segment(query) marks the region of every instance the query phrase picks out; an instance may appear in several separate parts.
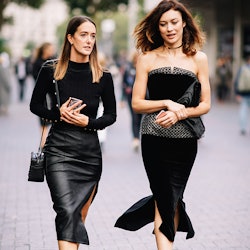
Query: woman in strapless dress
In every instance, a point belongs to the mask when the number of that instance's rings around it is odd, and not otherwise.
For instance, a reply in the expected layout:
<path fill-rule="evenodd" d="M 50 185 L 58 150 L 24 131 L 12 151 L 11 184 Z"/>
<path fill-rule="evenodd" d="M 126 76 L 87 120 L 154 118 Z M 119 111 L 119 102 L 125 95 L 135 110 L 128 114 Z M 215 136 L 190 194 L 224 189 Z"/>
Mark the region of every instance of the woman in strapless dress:
<path fill-rule="evenodd" d="M 140 200 L 119 217 L 115 225 L 117 227 L 132 231 L 136 230 L 149 223 L 154 221 L 154 232 L 158 250 L 167 250 L 172 249 L 176 231 L 187 232 L 187 238 L 194 237 L 194 230 L 190 219 L 186 212 L 183 196 L 197 153 L 198 138 L 184 121 L 191 118 L 198 117 L 208 112 L 210 108 L 210 89 L 207 56 L 200 50 L 205 40 L 202 32 L 189 11 L 184 5 L 174 0 L 163 0 L 136 26 L 134 34 L 136 39 L 136 47 L 141 53 L 138 59 L 136 70 L 136 77 L 133 90 L 132 105 L 135 112 L 144 114 L 141 126 L 141 137 L 142 157 L 152 194 Z M 201 83 L 200 101 L 196 107 L 187 107 L 177 101 L 195 80 Z"/>

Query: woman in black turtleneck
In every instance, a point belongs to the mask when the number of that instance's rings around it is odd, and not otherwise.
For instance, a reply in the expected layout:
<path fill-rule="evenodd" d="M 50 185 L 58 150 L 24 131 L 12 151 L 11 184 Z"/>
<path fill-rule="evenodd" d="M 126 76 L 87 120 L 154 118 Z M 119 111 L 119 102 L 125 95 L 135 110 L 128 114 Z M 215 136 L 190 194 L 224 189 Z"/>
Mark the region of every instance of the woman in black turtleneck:
<path fill-rule="evenodd" d="M 68 25 L 62 51 L 58 60 L 48 61 L 43 65 L 39 75 L 31 98 L 30 107 L 31 112 L 46 120 L 52 121 L 52 126 L 45 144 L 44 149 L 46 160 L 46 178 L 50 190 L 56 216 L 56 227 L 59 250 L 77 250 L 80 244 L 89 244 L 87 232 L 84 225 L 89 207 L 96 193 L 102 170 L 102 156 L 97 133 L 97 130 L 103 129 L 116 121 L 116 105 L 113 82 L 111 74 L 106 70 L 102 68 L 97 58 L 96 35 L 96 27 L 94 22 L 89 17 L 79 16 L 71 19 Z M 50 94 L 56 103 L 54 78 L 58 82 L 60 106 L 54 105 L 50 110 L 44 106 L 44 101 L 47 94 Z M 102 117 L 96 118 L 100 99 L 103 101 L 104 111 Z M 81 100 L 72 105 L 70 103 L 72 96 Z"/>

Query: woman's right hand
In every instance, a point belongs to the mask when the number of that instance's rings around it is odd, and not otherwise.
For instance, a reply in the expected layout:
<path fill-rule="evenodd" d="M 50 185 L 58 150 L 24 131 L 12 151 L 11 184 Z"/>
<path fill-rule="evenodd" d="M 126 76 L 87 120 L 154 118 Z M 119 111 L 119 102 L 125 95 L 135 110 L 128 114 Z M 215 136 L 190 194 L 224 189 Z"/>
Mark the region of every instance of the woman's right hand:
<path fill-rule="evenodd" d="M 60 108 L 61 119 L 66 121 L 69 122 L 66 120 L 70 118 L 70 114 L 79 113 L 81 109 L 83 109 L 86 105 L 87 104 L 82 104 L 82 101 L 81 100 L 77 102 L 70 106 L 69 105 L 71 98 L 69 98 L 65 103 L 64 102 Z M 79 107 L 77 106 L 82 105 Z"/>
<path fill-rule="evenodd" d="M 89 118 L 88 116 L 81 113 L 80 112 L 85 106 L 86 108 L 86 104 L 82 104 L 82 100 L 78 101 L 72 105 L 69 105 L 70 101 L 70 99 L 69 99 L 62 105 L 60 109 L 61 113 L 61 120 L 70 124 L 72 124 L 78 126 L 85 127 L 87 126 L 89 122 Z"/>

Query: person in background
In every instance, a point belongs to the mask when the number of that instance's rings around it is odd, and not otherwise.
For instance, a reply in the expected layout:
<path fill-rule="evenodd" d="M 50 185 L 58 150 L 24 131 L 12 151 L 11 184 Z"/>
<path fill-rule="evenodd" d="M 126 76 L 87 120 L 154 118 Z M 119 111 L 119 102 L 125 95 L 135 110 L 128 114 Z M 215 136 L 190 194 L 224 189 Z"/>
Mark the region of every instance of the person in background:
<path fill-rule="evenodd" d="M 45 42 L 37 49 L 36 54 L 33 60 L 32 67 L 32 75 L 34 79 L 35 82 L 35 84 L 40 70 L 43 64 L 44 63 L 48 60 L 55 58 L 55 49 L 53 44 L 49 42 Z M 42 130 L 43 130 L 42 142 L 41 145 L 43 146 L 45 142 L 46 138 L 48 134 L 49 128 L 51 124 L 49 121 L 46 121 L 40 118 L 39 118 L 41 129 Z M 47 96 L 47 98 L 44 105 L 48 105 L 46 106 L 50 107 L 50 101 Z"/>
<path fill-rule="evenodd" d="M 229 58 L 225 57 L 221 57 L 217 59 L 216 74 L 216 94 L 217 100 L 221 103 L 225 101 L 229 98 L 230 94 L 230 87 L 231 83 L 232 75 L 231 65 L 229 61 Z"/>
<path fill-rule="evenodd" d="M 128 63 L 123 75 L 123 85 L 124 91 L 128 105 L 131 118 L 131 127 L 133 138 L 132 146 L 135 151 L 138 151 L 140 143 L 140 127 L 142 116 L 142 114 L 134 112 L 133 108 L 132 107 L 132 92 L 135 79 L 136 71 L 136 66 L 138 55 L 137 51 L 133 53 L 131 61 Z"/>
<path fill-rule="evenodd" d="M 90 244 L 85 224 L 89 208 L 97 193 L 102 171 L 102 154 L 97 131 L 113 124 L 116 120 L 116 103 L 113 80 L 111 73 L 102 67 L 98 59 L 97 43 L 96 38 L 97 34 L 96 25 L 88 16 L 73 16 L 68 24 L 61 53 L 58 60 L 48 61 L 43 65 L 38 77 L 31 98 L 30 111 L 42 118 L 53 121 L 44 148 L 46 163 L 46 178 L 56 214 L 55 221 L 59 250 L 77 250 L 80 244 Z M 54 105 L 49 109 L 43 105 L 48 92 L 53 98 Z M 56 105 L 56 91 L 54 81 L 58 83 L 60 105 Z M 97 117 L 98 108 L 101 100 L 104 108 L 102 115 Z"/>
<path fill-rule="evenodd" d="M 48 60 L 56 57 L 55 49 L 53 44 L 49 42 L 44 42 L 41 46 L 37 48 L 37 50 L 33 59 L 32 68 L 32 75 L 35 81 L 36 81 L 37 77 L 43 63 Z"/>
<path fill-rule="evenodd" d="M 101 130 L 98 130 L 98 136 L 100 143 L 102 151 L 103 153 L 104 151 L 104 147 L 107 137 L 107 128 L 105 128 Z M 107 59 L 104 53 L 99 52 L 98 57 L 99 62 L 102 67 L 107 69 L 108 68 L 107 63 Z M 104 110 L 103 104 L 101 99 L 100 97 L 100 101 L 97 113 L 97 117 L 103 116 L 102 115 Z"/>
<path fill-rule="evenodd" d="M 127 105 L 126 102 L 127 102 L 126 97 L 126 95 L 123 82 L 122 80 L 127 63 L 127 51 L 125 51 L 121 50 L 117 56 L 115 60 L 116 65 L 118 69 L 118 73 L 117 75 L 119 79 L 119 89 L 118 89 L 120 93 L 119 94 L 119 99 L 120 107 L 123 108 Z"/>
<path fill-rule="evenodd" d="M 15 65 L 15 72 L 19 85 L 19 101 L 23 102 L 22 101 L 24 100 L 25 86 L 25 82 L 28 74 L 27 73 L 27 65 L 26 61 L 24 57 L 20 57 L 16 64 Z"/>
<path fill-rule="evenodd" d="M 250 100 L 250 55 L 247 55 L 245 63 L 239 68 L 234 85 L 235 87 L 236 98 L 238 102 L 239 101 L 240 105 L 239 112 L 239 119 L 240 131 L 241 135 L 245 135 L 247 132 L 247 128 L 249 116 Z"/>
<path fill-rule="evenodd" d="M 198 139 L 183 121 L 190 117 L 198 117 L 208 112 L 211 104 L 208 62 L 206 54 L 200 50 L 205 38 L 194 18 L 185 6 L 176 0 L 162 0 L 135 28 L 136 47 L 141 53 L 137 60 L 136 75 L 132 96 L 132 106 L 135 112 L 144 114 L 141 124 L 141 152 L 152 195 L 142 199 L 135 204 L 116 220 L 115 226 L 128 230 L 137 230 L 150 222 L 154 222 L 154 232 L 158 250 L 172 250 L 175 237 L 177 231 L 187 232 L 187 238 L 193 238 L 194 230 L 190 219 L 186 211 L 183 195 L 197 154 Z M 200 81 L 201 87 L 200 101 L 196 107 L 186 107 L 177 101 L 195 81 Z"/>
<path fill-rule="evenodd" d="M 4 62 L 5 58 L 4 56 L 0 55 L 0 115 L 7 115 L 8 113 L 8 109 L 10 102 L 11 87 L 9 75 L 10 75 L 8 63 Z"/>

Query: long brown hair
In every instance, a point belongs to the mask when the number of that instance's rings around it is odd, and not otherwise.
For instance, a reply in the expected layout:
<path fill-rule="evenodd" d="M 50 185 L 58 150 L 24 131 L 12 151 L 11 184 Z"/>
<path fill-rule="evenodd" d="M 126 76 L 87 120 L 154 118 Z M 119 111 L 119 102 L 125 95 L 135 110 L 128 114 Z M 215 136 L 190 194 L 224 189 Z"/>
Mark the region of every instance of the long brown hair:
<path fill-rule="evenodd" d="M 155 49 L 163 45 L 164 43 L 163 39 L 160 34 L 159 29 L 159 20 L 163 14 L 171 9 L 178 11 L 181 13 L 183 21 L 186 25 L 183 30 L 183 36 L 182 40 L 183 44 L 183 52 L 187 55 L 195 55 L 197 47 L 202 47 L 205 41 L 205 37 L 198 24 L 192 16 L 192 15 L 183 4 L 175 0 L 162 0 L 152 11 L 148 13 L 146 17 L 136 26 L 134 31 L 134 35 L 136 42 L 136 48 L 142 52 L 150 51 Z"/>
<path fill-rule="evenodd" d="M 82 23 L 87 22 L 91 22 L 96 28 L 96 25 L 92 19 L 88 17 L 84 16 L 75 16 L 69 21 L 65 35 L 62 50 L 57 64 L 55 68 L 54 76 L 56 80 L 60 80 L 65 76 L 69 61 L 70 55 L 71 45 L 67 38 L 68 34 L 72 35 L 73 36 L 77 29 Z M 98 60 L 98 55 L 96 41 L 93 48 L 93 49 L 89 57 L 89 60 L 92 73 L 93 77 L 93 82 L 99 82 L 103 74 L 103 70 L 101 65 Z"/>

